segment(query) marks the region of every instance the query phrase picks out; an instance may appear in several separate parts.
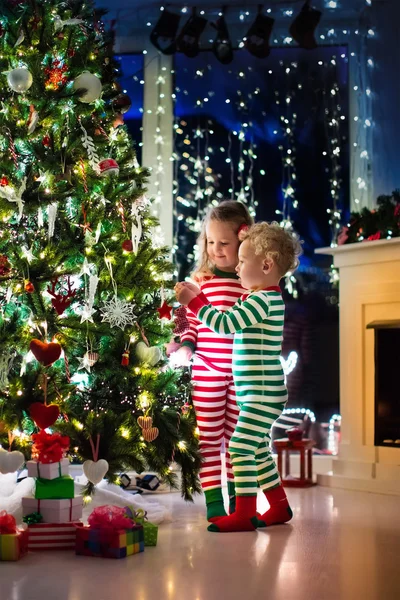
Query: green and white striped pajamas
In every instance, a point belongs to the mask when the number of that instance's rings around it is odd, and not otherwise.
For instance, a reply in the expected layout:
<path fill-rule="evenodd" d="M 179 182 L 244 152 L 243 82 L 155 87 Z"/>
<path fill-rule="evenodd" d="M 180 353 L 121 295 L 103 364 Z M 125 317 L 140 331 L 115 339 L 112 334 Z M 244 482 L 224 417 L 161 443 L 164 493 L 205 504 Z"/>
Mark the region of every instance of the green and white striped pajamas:
<path fill-rule="evenodd" d="M 207 298 L 201 294 L 189 303 L 189 307 L 205 325 L 217 333 L 224 334 L 234 333 L 233 358 L 233 375 L 240 412 L 236 428 L 229 445 L 237 495 L 256 495 L 258 483 L 262 490 L 267 490 L 280 484 L 280 478 L 270 450 L 270 433 L 272 425 L 280 416 L 287 400 L 287 392 L 280 358 L 283 335 L 284 313 L 284 305 L 279 287 L 248 293 L 242 297 L 231 310 L 220 312 L 208 303 Z"/>

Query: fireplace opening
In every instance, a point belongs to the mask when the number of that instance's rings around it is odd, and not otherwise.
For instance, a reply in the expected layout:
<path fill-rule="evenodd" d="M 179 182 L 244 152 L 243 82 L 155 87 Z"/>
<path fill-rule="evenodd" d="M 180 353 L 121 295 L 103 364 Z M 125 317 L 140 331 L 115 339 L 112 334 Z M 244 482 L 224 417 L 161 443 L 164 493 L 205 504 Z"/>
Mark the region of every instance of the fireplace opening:
<path fill-rule="evenodd" d="M 374 329 L 375 335 L 375 446 L 400 447 L 400 321 L 376 321 L 368 324 L 367 329 Z"/>

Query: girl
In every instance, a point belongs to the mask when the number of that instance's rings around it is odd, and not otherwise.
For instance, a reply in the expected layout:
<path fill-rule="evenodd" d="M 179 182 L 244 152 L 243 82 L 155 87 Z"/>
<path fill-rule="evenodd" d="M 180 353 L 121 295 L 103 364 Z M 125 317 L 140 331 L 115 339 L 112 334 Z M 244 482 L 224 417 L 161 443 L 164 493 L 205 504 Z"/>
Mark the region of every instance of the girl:
<path fill-rule="evenodd" d="M 233 373 L 240 412 L 236 428 L 229 445 L 234 470 L 237 504 L 235 513 L 215 520 L 209 527 L 209 531 L 225 532 L 250 531 L 259 526 L 266 526 L 289 521 L 292 515 L 278 472 L 270 451 L 270 433 L 272 425 L 282 412 L 287 400 L 287 392 L 280 360 L 284 319 L 284 305 L 279 284 L 286 273 L 297 268 L 301 247 L 297 236 L 274 223 L 258 223 L 242 235 L 243 242 L 239 250 L 239 260 L 236 270 L 243 286 L 247 291 L 234 307 L 224 312 L 218 311 L 192 283 L 181 283 L 176 286 L 177 299 L 182 305 L 186 305 L 206 325 L 218 334 L 234 333 L 233 358 Z M 264 491 L 270 506 L 269 510 L 261 516 L 256 513 L 257 485 Z"/>
<path fill-rule="evenodd" d="M 200 478 L 206 501 L 207 511 L 207 519 L 212 522 L 217 518 L 226 515 L 224 507 L 221 483 L 221 443 L 225 439 L 226 457 L 226 465 L 230 513 L 235 511 L 235 497 L 232 466 L 227 448 L 238 418 L 238 412 L 232 375 L 232 353 L 233 335 L 216 334 L 198 320 L 192 312 L 188 311 L 190 329 L 181 336 L 181 348 L 170 357 L 175 365 L 187 365 L 194 356 L 192 373 L 193 385 L 192 398 L 200 434 L 200 444 L 203 460 Z M 195 282 L 211 304 L 219 310 L 225 311 L 231 308 L 244 292 L 234 270 L 238 261 L 239 233 L 252 225 L 252 219 L 246 207 L 237 201 L 224 201 L 217 206 L 210 208 L 204 220 L 198 242 L 200 253 L 198 264 L 192 276 Z"/>

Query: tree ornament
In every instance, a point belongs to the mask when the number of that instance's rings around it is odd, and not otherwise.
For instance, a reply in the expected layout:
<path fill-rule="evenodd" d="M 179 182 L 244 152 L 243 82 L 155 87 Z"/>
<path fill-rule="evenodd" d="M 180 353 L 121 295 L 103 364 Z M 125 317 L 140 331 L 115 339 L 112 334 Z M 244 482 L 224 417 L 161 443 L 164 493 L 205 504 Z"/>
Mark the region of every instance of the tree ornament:
<path fill-rule="evenodd" d="M 67 52 L 68 57 L 71 58 L 75 56 L 75 50 L 73 48 L 69 48 Z"/>
<path fill-rule="evenodd" d="M 96 442 L 96 446 L 95 446 L 91 436 L 89 439 L 90 445 L 92 450 L 93 460 L 88 460 L 84 462 L 83 466 L 83 470 L 85 475 L 89 481 L 95 485 L 101 482 L 104 477 L 109 469 L 109 465 L 107 461 L 103 459 L 98 460 L 99 449 L 100 441 L 100 434 L 97 434 Z"/>
<path fill-rule="evenodd" d="M 59 406 L 55 404 L 46 405 L 39 402 L 35 402 L 29 406 L 29 412 L 32 419 L 40 429 L 45 429 L 49 427 L 55 423 L 58 418 L 60 413 Z"/>
<path fill-rule="evenodd" d="M 180 336 L 187 332 L 190 328 L 190 323 L 187 316 L 186 306 L 179 306 L 174 312 L 174 319 L 175 327 L 173 331 L 173 335 Z"/>
<path fill-rule="evenodd" d="M 72 289 L 71 279 L 69 275 L 67 278 L 67 290 L 61 289 L 61 292 L 55 293 L 56 286 L 59 281 L 58 277 L 54 278 L 51 282 L 52 286 L 47 288 L 47 292 L 52 298 L 51 302 L 53 307 L 56 311 L 59 316 L 69 307 L 73 300 L 76 295 L 76 290 Z"/>
<path fill-rule="evenodd" d="M 158 436 L 159 434 L 159 429 L 156 427 L 150 427 L 152 428 L 142 430 L 142 435 L 145 440 L 145 441 L 150 442 L 154 441 Z"/>
<path fill-rule="evenodd" d="M 124 114 L 129 111 L 132 105 L 132 102 L 130 98 L 127 94 L 123 93 L 121 94 L 120 94 L 112 101 L 112 105 L 115 111 L 118 113 Z"/>
<path fill-rule="evenodd" d="M 82 19 L 78 18 L 74 18 L 68 19 L 63 21 L 59 15 L 55 15 L 53 19 L 54 26 L 55 32 L 62 31 L 65 25 L 79 25 L 83 23 L 84 22 Z"/>
<path fill-rule="evenodd" d="M 28 135 L 34 132 L 38 123 L 39 119 L 39 117 L 38 113 L 35 109 L 33 104 L 31 104 L 30 107 L 30 115 L 27 122 L 28 131 Z"/>
<path fill-rule="evenodd" d="M 188 415 L 190 411 L 191 407 L 191 405 L 190 404 L 186 402 L 182 407 L 182 414 L 184 415 Z"/>
<path fill-rule="evenodd" d="M 0 255 L 0 276 L 8 276 L 11 270 L 11 266 L 6 255 Z"/>
<path fill-rule="evenodd" d="M 7 177 L 2 177 L 0 180 L 0 186 L 3 187 L 7 186 L 9 185 L 9 181 Z"/>
<path fill-rule="evenodd" d="M 133 304 L 119 298 L 115 295 L 112 299 L 104 303 L 103 307 L 100 310 L 102 314 L 102 322 L 108 322 L 112 328 L 117 327 L 124 330 L 127 325 L 132 325 L 136 319 L 136 315 L 134 313 L 135 308 Z"/>
<path fill-rule="evenodd" d="M 67 73 L 68 69 L 67 65 L 63 64 L 59 59 L 54 59 L 51 65 L 45 68 L 44 73 L 49 77 L 45 82 L 46 88 L 56 89 L 64 85 L 68 82 L 68 77 Z"/>
<path fill-rule="evenodd" d="M 37 339 L 33 339 L 30 343 L 30 350 L 37 360 L 45 366 L 49 366 L 55 362 L 60 358 L 62 350 L 61 345 L 55 342 L 47 343 Z"/>
<path fill-rule="evenodd" d="M 122 355 L 121 365 L 124 366 L 128 366 L 129 364 L 129 356 L 130 354 L 128 349 L 125 349 Z"/>
<path fill-rule="evenodd" d="M 151 347 L 147 346 L 145 342 L 141 341 L 136 346 L 136 355 L 139 360 L 143 363 L 148 365 L 151 367 L 155 366 L 162 358 L 162 350 L 157 346 Z"/>
<path fill-rule="evenodd" d="M 117 162 L 113 159 L 109 158 L 110 159 L 104 159 L 100 161 L 98 165 L 98 169 L 100 173 L 100 175 L 104 176 L 113 175 L 118 176 L 119 174 L 119 166 Z"/>
<path fill-rule="evenodd" d="M 15 356 L 15 351 L 7 349 L 0 354 L 0 391 L 5 391 L 9 384 L 8 376 L 14 360 Z M 1 425 L 0 427 L 0 435 L 1 433 Z"/>
<path fill-rule="evenodd" d="M 100 98 L 102 91 L 102 85 L 100 79 L 95 75 L 89 72 L 85 71 L 80 75 L 76 78 L 73 84 L 73 89 L 78 92 L 82 92 L 78 96 L 78 101 L 85 103 L 91 103 Z"/>
<path fill-rule="evenodd" d="M 99 358 L 99 354 L 95 352 L 87 351 L 84 357 L 87 360 L 91 367 L 97 362 Z"/>
<path fill-rule="evenodd" d="M 131 216 L 131 223 L 132 221 L 131 230 L 131 238 L 133 246 L 133 251 L 136 255 L 137 253 L 142 234 L 142 226 L 141 215 L 139 211 L 140 206 L 137 200 L 136 202 L 132 203 Z"/>
<path fill-rule="evenodd" d="M 9 185 L 0 186 L 0 198 L 4 198 L 8 201 L 17 205 L 19 212 L 18 218 L 20 219 L 22 217 L 24 202 L 22 196 L 26 189 L 27 178 L 24 177 L 19 188 L 17 189 Z"/>
<path fill-rule="evenodd" d="M 21 452 L 17 451 L 11 451 L 9 452 L 0 447 L 0 473 L 3 474 L 14 473 L 23 465 L 25 461 L 25 457 Z"/>
<path fill-rule="evenodd" d="M 139 416 L 137 420 L 138 424 L 141 429 L 149 429 L 151 428 L 153 424 L 153 420 L 151 417 L 147 416 Z"/>
<path fill-rule="evenodd" d="M 122 249 L 127 252 L 132 252 L 133 250 L 133 246 L 132 241 L 128 239 L 129 240 L 125 240 L 122 244 Z"/>
<path fill-rule="evenodd" d="M 167 304 L 166 300 L 164 300 L 162 306 L 159 308 L 157 310 L 159 314 L 160 319 L 164 318 L 170 320 L 171 318 L 172 307 Z"/>
<path fill-rule="evenodd" d="M 12 90 L 18 93 L 23 93 L 27 91 L 31 86 L 33 82 L 33 77 L 29 70 L 25 67 L 19 67 L 8 72 L 7 76 L 7 80 L 9 85 Z"/>
<path fill-rule="evenodd" d="M 83 463 L 83 470 L 84 474 L 90 482 L 96 485 L 102 481 L 104 477 L 107 473 L 109 469 L 109 464 L 105 459 L 101 459 L 97 461 L 87 460 Z"/>
<path fill-rule="evenodd" d="M 99 164 L 99 159 L 93 139 L 91 136 L 89 136 L 85 128 L 80 124 L 83 134 L 81 138 L 83 147 L 86 149 L 88 156 L 89 163 L 93 170 L 97 172 Z"/>
<path fill-rule="evenodd" d="M 33 293 L 35 290 L 35 288 L 32 282 L 28 281 L 25 284 L 24 288 L 27 293 Z"/>
<path fill-rule="evenodd" d="M 123 114 L 117 113 L 115 118 L 113 122 L 113 126 L 115 129 L 119 127 L 124 125 L 124 119 L 122 115 Z"/>
<path fill-rule="evenodd" d="M 50 147 L 51 145 L 51 139 L 49 135 L 45 135 L 42 139 L 42 143 L 44 147 Z"/>

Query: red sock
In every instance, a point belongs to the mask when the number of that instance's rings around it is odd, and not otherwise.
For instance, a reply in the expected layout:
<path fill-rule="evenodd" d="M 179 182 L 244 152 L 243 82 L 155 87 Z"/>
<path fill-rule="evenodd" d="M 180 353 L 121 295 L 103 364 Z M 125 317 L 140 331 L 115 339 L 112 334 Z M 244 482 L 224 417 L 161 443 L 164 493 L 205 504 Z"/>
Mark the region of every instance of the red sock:
<path fill-rule="evenodd" d="M 258 526 L 261 527 L 266 527 L 271 525 L 280 524 L 287 522 L 292 518 L 293 514 L 288 502 L 283 486 L 280 484 L 279 486 L 263 491 L 271 507 L 262 515 L 256 514 L 259 521 Z"/>
<path fill-rule="evenodd" d="M 213 523 L 208 527 L 208 531 L 217 532 L 231 532 L 254 531 L 257 527 L 256 507 L 257 496 L 236 496 L 236 512 L 226 517 L 222 517 Z"/>

